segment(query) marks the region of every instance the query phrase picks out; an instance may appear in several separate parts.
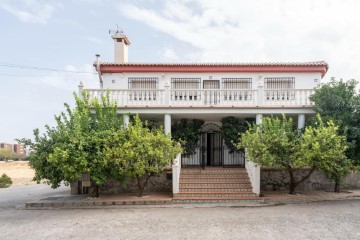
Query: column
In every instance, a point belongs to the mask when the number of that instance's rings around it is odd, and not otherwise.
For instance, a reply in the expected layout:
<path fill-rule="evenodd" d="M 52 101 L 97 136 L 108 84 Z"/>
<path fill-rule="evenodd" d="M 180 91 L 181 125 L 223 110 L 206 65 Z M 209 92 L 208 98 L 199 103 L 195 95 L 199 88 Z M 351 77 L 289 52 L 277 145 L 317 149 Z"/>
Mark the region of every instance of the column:
<path fill-rule="evenodd" d="M 165 134 L 167 134 L 171 133 L 171 115 L 169 114 L 165 114 L 164 117 L 164 130 Z"/>
<path fill-rule="evenodd" d="M 263 119 L 263 115 L 261 114 L 256 114 L 256 124 L 261 124 Z"/>
<path fill-rule="evenodd" d="M 170 87 L 170 83 L 168 80 L 165 84 L 164 101 L 165 106 L 170 106 L 171 94 Z"/>
<path fill-rule="evenodd" d="M 298 117 L 298 129 L 301 129 L 305 127 L 305 114 L 299 114 Z"/>
<path fill-rule="evenodd" d="M 129 125 L 129 115 L 127 114 L 123 114 L 123 124 L 125 129 L 127 129 Z"/>
<path fill-rule="evenodd" d="M 84 85 L 82 81 L 81 81 L 79 85 L 78 86 L 79 91 L 78 94 L 79 97 L 82 97 L 82 92 L 84 88 Z"/>

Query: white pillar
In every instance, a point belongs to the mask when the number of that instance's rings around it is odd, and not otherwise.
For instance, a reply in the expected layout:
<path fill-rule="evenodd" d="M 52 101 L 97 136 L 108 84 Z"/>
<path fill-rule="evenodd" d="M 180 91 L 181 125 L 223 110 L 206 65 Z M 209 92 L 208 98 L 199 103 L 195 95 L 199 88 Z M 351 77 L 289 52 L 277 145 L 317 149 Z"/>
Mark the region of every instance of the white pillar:
<path fill-rule="evenodd" d="M 256 124 L 261 124 L 263 119 L 263 115 L 261 114 L 256 114 Z"/>
<path fill-rule="evenodd" d="M 123 114 L 123 124 L 125 129 L 127 129 L 129 125 L 129 115 L 127 114 Z"/>
<path fill-rule="evenodd" d="M 78 95 L 80 97 L 82 97 L 82 92 L 84 88 L 84 85 L 82 81 L 81 81 L 79 85 L 78 86 L 78 90 L 79 88 L 78 92 L 79 90 Z"/>
<path fill-rule="evenodd" d="M 298 129 L 300 129 L 304 128 L 305 124 L 305 114 L 299 114 L 298 117 Z"/>
<path fill-rule="evenodd" d="M 164 117 L 164 130 L 165 134 L 167 134 L 171 133 L 171 115 L 169 114 L 165 114 Z"/>

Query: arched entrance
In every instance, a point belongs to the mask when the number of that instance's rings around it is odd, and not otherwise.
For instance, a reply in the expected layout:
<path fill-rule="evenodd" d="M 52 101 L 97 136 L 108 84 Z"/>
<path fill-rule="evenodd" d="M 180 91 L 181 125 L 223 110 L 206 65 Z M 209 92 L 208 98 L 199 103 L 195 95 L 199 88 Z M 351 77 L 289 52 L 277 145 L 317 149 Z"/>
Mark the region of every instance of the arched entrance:
<path fill-rule="evenodd" d="M 222 145 L 221 128 L 217 125 L 213 123 L 208 123 L 210 124 L 205 124 L 200 130 L 201 135 L 200 140 L 200 144 L 202 152 L 202 165 L 207 166 L 222 166 Z"/>

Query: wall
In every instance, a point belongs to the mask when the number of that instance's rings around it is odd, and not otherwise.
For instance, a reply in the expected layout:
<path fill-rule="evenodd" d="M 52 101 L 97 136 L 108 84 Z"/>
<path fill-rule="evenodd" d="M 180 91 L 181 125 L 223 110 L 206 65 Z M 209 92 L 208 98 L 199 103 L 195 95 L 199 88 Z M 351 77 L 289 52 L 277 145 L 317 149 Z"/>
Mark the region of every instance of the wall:
<path fill-rule="evenodd" d="M 211 76 L 212 80 L 220 80 L 221 85 L 221 78 L 252 78 L 252 88 L 257 89 L 259 77 L 259 73 L 163 73 L 103 73 L 103 89 L 128 89 L 128 77 L 157 77 L 159 80 L 159 89 L 164 89 L 166 81 L 171 82 L 171 78 L 201 78 L 201 80 L 209 80 Z M 315 87 L 320 84 L 321 78 L 321 73 L 261 73 L 263 79 L 269 77 L 295 77 L 295 89 L 311 89 Z M 115 80 L 115 83 L 112 83 L 112 80 Z M 313 81 L 317 78 L 317 82 Z"/>
<path fill-rule="evenodd" d="M 150 178 L 147 188 L 144 191 L 145 195 L 146 193 L 155 192 L 172 192 L 172 177 L 171 173 L 164 172 Z M 136 180 L 129 179 L 128 181 L 121 185 L 116 181 L 112 180 L 107 180 L 109 181 L 105 184 L 101 186 L 100 194 L 126 193 L 137 193 L 138 188 L 137 185 Z"/>
<path fill-rule="evenodd" d="M 289 182 L 289 174 L 285 171 L 279 171 L 275 169 L 271 168 L 261 168 L 261 191 L 282 190 L 288 189 L 287 185 L 285 184 Z M 314 171 L 311 176 L 297 187 L 297 191 L 327 190 L 331 191 L 334 190 L 334 183 L 331 183 L 323 174 L 318 171 Z M 346 177 L 341 189 L 360 189 L 360 172 L 353 172 Z M 296 175 L 298 178 L 305 175 L 309 170 L 300 169 L 296 171 Z"/>

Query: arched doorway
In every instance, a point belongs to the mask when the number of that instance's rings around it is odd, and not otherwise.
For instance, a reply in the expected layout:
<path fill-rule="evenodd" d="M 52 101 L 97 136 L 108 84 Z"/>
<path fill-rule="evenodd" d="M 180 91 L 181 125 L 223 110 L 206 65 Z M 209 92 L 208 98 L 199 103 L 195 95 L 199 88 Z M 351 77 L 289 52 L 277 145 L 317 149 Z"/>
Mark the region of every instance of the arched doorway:
<path fill-rule="evenodd" d="M 205 166 L 222 166 L 222 143 L 223 141 L 221 135 L 221 128 L 217 125 L 213 123 L 208 123 L 210 124 L 205 124 L 200 130 L 201 135 L 200 140 L 200 144 L 202 155 L 202 165 Z"/>

